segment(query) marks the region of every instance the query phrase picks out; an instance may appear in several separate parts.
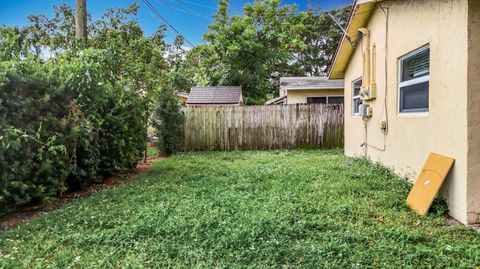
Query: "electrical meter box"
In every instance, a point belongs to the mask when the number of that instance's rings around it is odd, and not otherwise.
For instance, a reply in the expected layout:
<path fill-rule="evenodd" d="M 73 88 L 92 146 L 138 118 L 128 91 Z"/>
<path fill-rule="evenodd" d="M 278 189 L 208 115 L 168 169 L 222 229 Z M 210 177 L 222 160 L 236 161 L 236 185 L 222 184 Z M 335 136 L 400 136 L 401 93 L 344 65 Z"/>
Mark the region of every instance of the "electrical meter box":
<path fill-rule="evenodd" d="M 359 113 L 362 118 L 370 118 L 372 114 L 372 108 L 367 104 L 363 104 L 359 105 Z"/>

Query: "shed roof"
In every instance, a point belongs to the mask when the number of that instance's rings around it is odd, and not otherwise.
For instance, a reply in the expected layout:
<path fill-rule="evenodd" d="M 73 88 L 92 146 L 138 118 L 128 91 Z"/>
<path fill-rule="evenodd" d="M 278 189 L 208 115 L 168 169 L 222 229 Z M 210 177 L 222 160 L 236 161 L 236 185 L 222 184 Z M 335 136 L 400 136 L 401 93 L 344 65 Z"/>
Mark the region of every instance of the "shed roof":
<path fill-rule="evenodd" d="M 280 77 L 280 89 L 284 90 L 307 89 L 344 89 L 344 80 L 330 80 L 325 76 L 320 76 L 318 77 Z"/>
<path fill-rule="evenodd" d="M 187 100 L 187 104 L 237 104 L 242 102 L 242 91 L 241 86 L 209 86 L 207 87 L 192 87 L 189 95 Z"/>

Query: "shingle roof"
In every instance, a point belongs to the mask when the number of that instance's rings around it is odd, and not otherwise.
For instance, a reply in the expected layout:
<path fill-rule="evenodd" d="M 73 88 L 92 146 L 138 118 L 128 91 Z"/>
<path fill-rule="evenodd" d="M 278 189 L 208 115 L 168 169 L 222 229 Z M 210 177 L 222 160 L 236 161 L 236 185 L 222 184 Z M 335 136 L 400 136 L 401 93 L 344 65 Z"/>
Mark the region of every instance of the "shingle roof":
<path fill-rule="evenodd" d="M 344 89 L 344 80 L 330 80 L 326 77 L 322 76 L 323 77 L 280 77 L 280 88 L 285 90 L 304 89 Z"/>
<path fill-rule="evenodd" d="M 213 86 L 209 87 L 192 87 L 189 96 L 187 100 L 187 104 L 234 104 L 241 103 L 242 99 L 242 90 L 240 86 Z"/>

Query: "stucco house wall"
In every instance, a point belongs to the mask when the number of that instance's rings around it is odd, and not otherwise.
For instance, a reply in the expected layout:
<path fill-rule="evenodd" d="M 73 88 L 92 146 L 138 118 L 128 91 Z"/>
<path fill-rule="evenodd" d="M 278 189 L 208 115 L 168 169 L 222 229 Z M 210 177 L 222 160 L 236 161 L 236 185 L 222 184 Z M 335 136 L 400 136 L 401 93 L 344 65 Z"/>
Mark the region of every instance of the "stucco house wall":
<path fill-rule="evenodd" d="M 332 89 L 310 90 L 296 89 L 294 90 L 288 90 L 287 93 L 287 104 L 292 104 L 307 103 L 307 97 L 311 97 L 332 96 L 343 96 L 344 94 L 344 90 L 342 89 Z"/>
<path fill-rule="evenodd" d="M 480 206 L 479 201 L 479 177 L 472 174 L 480 175 L 480 138 L 476 138 L 480 132 L 479 122 L 480 102 L 478 71 L 478 60 L 472 61 L 472 53 L 478 58 L 479 34 L 472 35 L 479 27 L 477 4 L 474 10 L 468 6 L 477 0 L 424 0 L 420 1 L 382 1 L 381 5 L 388 11 L 388 36 L 386 36 L 387 22 L 385 12 L 377 5 L 366 27 L 370 32 L 370 48 L 376 47 L 375 65 L 376 69 L 377 95 L 376 99 L 365 102 L 373 107 L 372 117 L 366 121 L 352 113 L 352 82 L 362 76 L 362 42 L 358 45 L 345 71 L 345 154 L 349 156 L 364 156 L 390 167 L 397 173 L 413 181 L 422 167 L 429 153 L 434 152 L 455 158 L 455 163 L 441 190 L 448 201 L 450 214 L 462 223 L 471 223 L 476 222 Z M 399 87 L 398 68 L 399 58 L 426 45 L 430 46 L 429 112 L 420 113 L 399 113 Z M 379 126 L 382 121 L 388 121 L 388 134 L 383 134 Z M 466 116 L 474 111 L 476 115 Z M 467 186 L 469 195 L 467 199 Z"/>
<path fill-rule="evenodd" d="M 467 200 L 468 222 L 472 223 L 479 222 L 480 202 L 480 113 L 480 1 L 474 1 L 469 1 L 468 14 L 468 72 L 467 76 L 468 80 L 468 105 L 467 107 L 468 111 L 467 115 L 468 119 L 468 147 L 467 196 Z"/>

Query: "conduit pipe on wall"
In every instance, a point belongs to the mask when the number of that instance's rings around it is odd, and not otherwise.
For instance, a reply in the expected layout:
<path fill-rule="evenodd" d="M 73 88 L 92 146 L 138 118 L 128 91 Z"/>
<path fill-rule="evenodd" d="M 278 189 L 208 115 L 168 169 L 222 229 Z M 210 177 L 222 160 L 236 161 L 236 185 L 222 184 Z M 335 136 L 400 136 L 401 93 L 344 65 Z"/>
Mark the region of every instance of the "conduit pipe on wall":
<path fill-rule="evenodd" d="M 384 94 L 384 105 L 385 121 L 380 122 L 380 127 L 384 137 L 384 144 L 382 148 L 371 145 L 368 144 L 368 140 L 367 129 L 368 129 L 367 122 L 368 118 L 364 119 L 365 131 L 365 142 L 360 146 L 364 147 L 366 158 L 368 154 L 366 149 L 370 147 L 380 151 L 386 151 L 386 137 L 388 133 L 389 124 L 388 117 L 388 98 L 387 100 L 388 92 L 388 55 L 389 13 L 389 9 L 384 7 L 379 3 L 380 8 L 383 12 L 385 16 L 385 38 L 384 73 L 385 77 Z M 368 87 L 370 92 L 370 96 L 374 98 L 376 94 L 372 91 L 376 91 L 376 44 L 373 45 L 371 59 L 370 56 L 370 34 L 368 29 L 364 28 L 360 28 L 358 31 L 362 38 L 365 38 L 365 42 L 364 46 L 367 48 L 362 52 L 363 60 L 363 72 L 362 89 Z M 374 63 L 370 64 L 370 59 Z"/>
<path fill-rule="evenodd" d="M 388 94 L 388 46 L 389 24 L 389 8 L 384 8 L 380 2 L 379 5 L 385 16 L 385 34 L 384 65 L 385 86 L 384 93 L 384 102 L 385 124 L 385 128 L 382 129 L 382 133 L 383 133 L 385 137 L 388 133 L 389 124 L 388 115 L 388 108 L 387 110 L 388 100 L 387 98 Z M 385 139 L 385 143 L 384 148 L 386 148 L 386 137 Z"/>
<path fill-rule="evenodd" d="M 361 36 L 362 40 L 365 40 L 363 45 L 361 46 L 365 48 L 362 54 L 363 56 L 363 68 L 362 85 L 362 89 L 364 89 L 370 86 L 370 39 L 369 30 L 365 28 L 361 28 L 357 30 Z"/>

